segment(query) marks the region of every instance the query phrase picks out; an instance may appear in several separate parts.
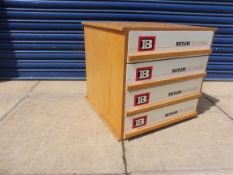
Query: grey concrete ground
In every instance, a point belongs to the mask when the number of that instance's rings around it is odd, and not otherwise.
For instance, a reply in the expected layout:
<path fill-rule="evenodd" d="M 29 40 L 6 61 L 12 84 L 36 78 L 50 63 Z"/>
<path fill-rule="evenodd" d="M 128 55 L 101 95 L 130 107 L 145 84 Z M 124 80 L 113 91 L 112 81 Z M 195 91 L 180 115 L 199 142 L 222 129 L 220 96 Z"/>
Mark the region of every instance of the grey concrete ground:
<path fill-rule="evenodd" d="M 205 82 L 203 89 L 205 93 L 200 102 L 199 109 L 200 115 L 196 118 L 137 138 L 122 142 L 118 142 L 104 125 L 97 115 L 89 105 L 85 99 L 85 82 L 81 81 L 4 81 L 0 83 L 0 174 L 104 174 L 108 175 L 115 174 L 154 175 L 152 174 L 165 175 L 233 175 L 233 83 L 228 82 Z"/>

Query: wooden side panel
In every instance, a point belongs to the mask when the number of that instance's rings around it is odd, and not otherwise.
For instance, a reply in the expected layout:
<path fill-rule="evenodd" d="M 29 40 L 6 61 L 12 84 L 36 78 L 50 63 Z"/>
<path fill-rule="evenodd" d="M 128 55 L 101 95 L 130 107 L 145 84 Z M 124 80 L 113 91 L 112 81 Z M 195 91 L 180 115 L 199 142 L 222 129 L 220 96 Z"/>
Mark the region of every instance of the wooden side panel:
<path fill-rule="evenodd" d="M 124 85 L 125 67 L 125 54 L 124 56 L 125 48 L 125 36 L 119 33 L 115 33 L 105 30 L 101 30 L 97 28 L 92 28 L 86 26 L 84 30 L 85 32 L 85 46 L 86 52 L 87 86 L 87 97 L 96 110 L 100 115 L 110 126 L 116 136 L 120 139 L 122 139 L 123 125 L 122 127 L 123 114 L 123 110 L 124 103 L 123 94 L 125 89 Z"/>

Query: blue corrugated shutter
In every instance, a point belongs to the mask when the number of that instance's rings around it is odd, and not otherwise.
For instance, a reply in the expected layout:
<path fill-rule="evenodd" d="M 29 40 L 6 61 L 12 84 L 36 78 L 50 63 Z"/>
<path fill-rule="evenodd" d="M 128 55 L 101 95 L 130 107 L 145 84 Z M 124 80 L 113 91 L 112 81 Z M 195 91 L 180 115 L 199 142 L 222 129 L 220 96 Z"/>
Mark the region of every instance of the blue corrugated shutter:
<path fill-rule="evenodd" d="M 183 0 L 140 0 L 136 1 L 130 0 L 126 1 L 87 1 L 65 0 L 0 0 L 0 78 L 31 79 L 85 79 L 85 61 L 83 37 L 83 28 L 80 22 L 89 20 L 130 21 L 145 21 L 170 22 L 206 26 L 213 26 L 218 27 L 218 31 L 215 36 L 213 46 L 213 50 L 208 67 L 208 79 L 233 80 L 233 74 L 233 2 L 225 0 L 220 1 L 212 0 L 195 1 Z"/>

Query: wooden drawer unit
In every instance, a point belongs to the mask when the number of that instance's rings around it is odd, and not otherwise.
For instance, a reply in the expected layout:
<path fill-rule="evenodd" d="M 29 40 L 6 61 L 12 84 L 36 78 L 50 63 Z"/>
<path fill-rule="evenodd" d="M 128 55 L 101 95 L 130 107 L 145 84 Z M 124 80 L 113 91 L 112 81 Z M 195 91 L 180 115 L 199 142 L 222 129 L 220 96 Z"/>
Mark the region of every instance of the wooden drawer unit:
<path fill-rule="evenodd" d="M 208 57 L 211 52 L 211 45 L 213 36 L 216 29 L 212 28 L 170 24 L 154 23 L 120 22 L 84 22 L 86 61 L 87 89 L 87 99 L 96 111 L 101 117 L 119 140 L 125 139 L 159 128 L 193 117 L 197 115 L 196 109 L 201 92 L 202 81 L 206 74 L 206 66 L 208 61 Z"/>

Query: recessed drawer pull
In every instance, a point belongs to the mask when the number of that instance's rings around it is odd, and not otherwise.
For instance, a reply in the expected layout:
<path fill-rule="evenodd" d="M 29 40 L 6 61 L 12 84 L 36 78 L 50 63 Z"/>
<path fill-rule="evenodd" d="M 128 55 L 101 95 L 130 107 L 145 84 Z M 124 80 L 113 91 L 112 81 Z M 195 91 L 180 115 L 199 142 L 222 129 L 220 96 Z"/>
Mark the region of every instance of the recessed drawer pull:
<path fill-rule="evenodd" d="M 204 73 L 195 74 L 186 76 L 178 76 L 175 78 L 171 78 L 159 80 L 143 82 L 139 82 L 131 85 L 128 85 L 127 90 L 129 91 L 133 91 L 142 89 L 151 87 L 156 86 L 163 85 L 175 82 L 188 80 L 200 77 L 202 77 L 206 76 L 206 73 L 202 72 Z"/>
<path fill-rule="evenodd" d="M 141 61 L 158 60 L 169 59 L 167 58 L 173 59 L 179 57 L 197 56 L 202 55 L 207 55 L 211 54 L 212 50 L 210 49 L 207 49 L 203 50 L 198 50 L 192 51 L 194 50 L 188 51 L 178 51 L 160 52 L 152 52 L 140 53 L 132 55 L 129 55 L 128 58 L 129 63 L 137 62 Z"/>

